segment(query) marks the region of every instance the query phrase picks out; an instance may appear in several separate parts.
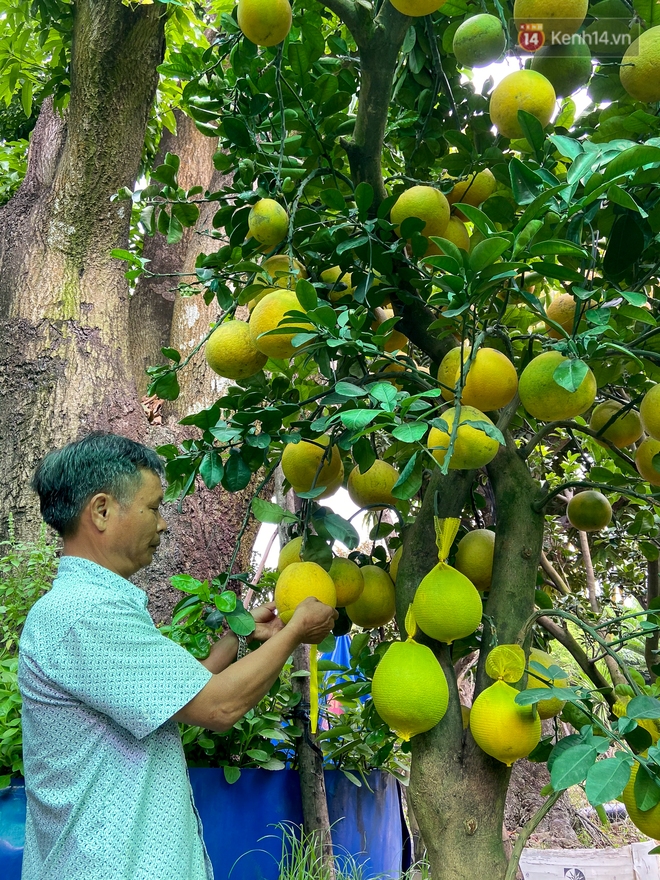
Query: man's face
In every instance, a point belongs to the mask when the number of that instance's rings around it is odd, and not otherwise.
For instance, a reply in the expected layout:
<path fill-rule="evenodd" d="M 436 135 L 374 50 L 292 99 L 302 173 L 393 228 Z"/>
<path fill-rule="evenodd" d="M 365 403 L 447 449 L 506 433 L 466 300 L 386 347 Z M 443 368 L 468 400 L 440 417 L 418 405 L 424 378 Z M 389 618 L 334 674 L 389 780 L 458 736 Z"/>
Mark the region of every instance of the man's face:
<path fill-rule="evenodd" d="M 117 556 L 121 557 L 120 563 L 122 576 L 128 577 L 151 563 L 154 553 L 160 542 L 160 534 L 168 527 L 160 512 L 160 507 L 163 497 L 161 482 L 158 474 L 148 470 L 141 470 L 141 482 L 132 501 L 125 507 L 117 507 L 117 515 L 114 522 L 113 542 Z"/>

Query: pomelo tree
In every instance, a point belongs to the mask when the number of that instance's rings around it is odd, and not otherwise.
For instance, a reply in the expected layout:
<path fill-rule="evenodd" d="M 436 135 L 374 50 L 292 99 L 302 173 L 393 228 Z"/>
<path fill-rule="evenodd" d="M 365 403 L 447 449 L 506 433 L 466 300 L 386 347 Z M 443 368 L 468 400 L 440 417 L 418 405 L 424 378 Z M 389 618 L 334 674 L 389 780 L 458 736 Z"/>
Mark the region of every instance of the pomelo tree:
<path fill-rule="evenodd" d="M 358 561 L 385 569 L 397 548 L 396 607 L 400 633 L 421 584 L 438 567 L 437 521 L 460 520 L 462 532 L 484 525 L 496 533 L 490 586 L 483 585 L 477 631 L 416 634 L 441 665 L 450 694 L 440 723 L 412 737 L 411 795 L 435 880 L 514 877 L 502 840 L 502 818 L 510 770 L 500 742 L 486 753 L 496 722 L 522 714 L 541 730 L 533 704 L 551 698 L 581 709 L 573 739 L 543 741 L 554 771 L 546 811 L 563 788 L 584 781 L 594 804 L 621 795 L 636 760 L 640 807 L 660 802 L 659 767 L 635 719 L 654 718 L 660 705 L 641 679 L 619 667 L 620 621 L 601 620 L 599 605 L 583 626 L 576 605 L 561 607 L 561 578 L 543 550 L 546 521 L 564 511 L 573 490 L 595 490 L 608 497 L 618 529 L 627 532 L 638 560 L 657 558 L 658 411 L 649 392 L 658 378 L 656 278 L 660 260 L 660 142 L 657 103 L 657 5 L 639 1 L 633 17 L 641 42 L 627 46 L 631 9 L 608 2 L 568 13 L 551 4 L 493 4 L 483 31 L 469 24 L 454 49 L 454 34 L 480 9 L 462 0 L 431 3 L 350 0 L 300 1 L 273 23 L 267 0 L 240 0 L 238 13 L 221 15 L 219 36 L 208 51 L 173 53 L 161 70 L 183 82 L 182 104 L 201 132 L 220 140 L 213 162 L 227 180 L 217 191 L 186 191 L 178 179 L 179 158 L 168 153 L 140 198 L 146 233 L 173 237 L 196 218 L 199 203 L 217 206 L 190 286 L 220 310 L 209 353 L 218 373 L 241 375 L 215 403 L 183 420 L 199 432 L 186 446 L 164 445 L 172 500 L 192 492 L 198 473 L 207 485 L 240 492 L 257 476 L 252 512 L 260 521 L 294 521 L 302 534 L 302 560 L 331 568 L 333 539 L 353 550 L 358 536 L 325 499 L 341 473 L 366 475 L 378 459 L 396 468 L 395 479 L 362 492 L 364 508 L 391 508 L 395 525 L 380 525 L 389 542 Z M 546 642 L 548 631 L 574 653 L 592 686 L 516 697 L 531 641 Z M 522 33 L 552 32 L 592 35 L 593 58 L 584 74 L 585 39 L 573 56 L 552 47 L 531 70 L 516 67 L 514 15 Z M 480 710 L 480 733 L 464 730 L 454 668 L 457 659 L 478 649 L 475 703 L 497 678 L 497 698 Z M 308 446 L 316 450 L 285 476 L 302 503 L 298 514 L 273 505 L 262 494 L 281 460 Z M 502 84 L 474 89 L 468 61 L 495 61 L 505 46 L 515 66 Z M 151 394 L 174 399 L 188 359 L 167 348 L 169 364 L 152 370 Z M 617 758 L 600 760 L 602 723 L 591 710 L 600 701 L 613 720 L 604 726 L 620 748 Z M 596 498 L 595 518 L 582 500 L 573 511 L 580 528 L 604 527 L 603 506 Z M 639 429 L 613 430 L 645 400 Z M 199 618 L 212 596 L 190 596 L 184 608 Z M 571 92 L 588 82 L 588 104 L 579 116 Z M 454 560 L 453 531 L 445 529 L 443 559 Z M 639 633 L 653 635 L 657 622 L 643 611 Z M 240 574 L 231 566 L 216 580 L 219 591 Z M 347 615 L 379 624 L 377 595 L 367 616 Z M 138 275 L 143 258 L 120 252 Z M 592 408 L 607 403 L 611 415 L 594 419 Z M 611 661 L 610 678 L 597 663 L 601 653 Z M 546 684 L 561 682 L 560 670 L 550 669 Z M 545 578 L 557 588 L 551 596 L 539 589 Z M 433 612 L 434 602 L 425 598 L 419 613 Z"/>

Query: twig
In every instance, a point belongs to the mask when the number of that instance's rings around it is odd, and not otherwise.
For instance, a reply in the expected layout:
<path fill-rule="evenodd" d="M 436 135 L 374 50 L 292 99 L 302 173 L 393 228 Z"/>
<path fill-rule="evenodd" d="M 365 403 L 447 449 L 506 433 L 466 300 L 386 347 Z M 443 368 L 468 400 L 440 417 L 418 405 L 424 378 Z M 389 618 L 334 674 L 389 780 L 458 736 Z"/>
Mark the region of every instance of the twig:
<path fill-rule="evenodd" d="M 512 853 L 506 873 L 505 880 L 516 880 L 519 863 L 524 847 L 531 835 L 562 794 L 562 791 L 554 791 L 546 800 L 539 809 L 525 825 L 518 836 L 514 845 Z"/>
<path fill-rule="evenodd" d="M 565 581 L 549 560 L 543 551 L 540 558 L 541 566 L 550 579 L 557 590 L 565 596 L 570 594 L 570 590 Z"/>

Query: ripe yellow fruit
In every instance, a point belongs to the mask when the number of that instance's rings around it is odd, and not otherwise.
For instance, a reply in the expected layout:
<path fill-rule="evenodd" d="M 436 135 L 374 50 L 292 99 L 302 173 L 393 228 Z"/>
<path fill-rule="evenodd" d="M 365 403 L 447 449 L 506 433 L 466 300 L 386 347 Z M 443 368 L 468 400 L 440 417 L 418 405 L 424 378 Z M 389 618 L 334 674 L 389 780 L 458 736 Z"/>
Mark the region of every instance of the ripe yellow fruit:
<path fill-rule="evenodd" d="M 409 340 L 404 334 L 395 329 L 391 329 L 388 333 L 384 345 L 384 350 L 389 353 L 407 348 Z M 394 317 L 394 311 L 391 309 L 377 308 L 374 310 L 375 320 L 372 325 L 372 329 L 377 332 L 380 325 Z"/>
<path fill-rule="evenodd" d="M 634 793 L 634 789 L 635 781 L 640 764 L 636 761 L 633 765 L 630 779 L 623 792 L 621 798 L 626 808 L 629 818 L 638 829 L 647 836 L 657 840 L 660 839 L 660 803 L 648 810 L 642 812 L 637 806 Z"/>
<path fill-rule="evenodd" d="M 343 484 L 344 478 L 344 466 L 342 461 L 341 463 L 339 473 L 335 479 L 330 481 L 325 491 L 314 500 L 320 501 L 333 496 Z"/>
<path fill-rule="evenodd" d="M 635 457 L 635 465 L 637 470 L 644 480 L 648 481 L 651 485 L 660 486 L 660 473 L 653 466 L 653 459 L 656 454 L 660 453 L 660 441 L 651 438 L 647 438 L 639 444 Z"/>
<path fill-rule="evenodd" d="M 477 589 L 465 575 L 445 563 L 438 563 L 421 581 L 416 591 L 412 606 L 415 619 L 420 629 L 429 636 L 439 641 L 450 644 L 457 639 L 463 638 L 474 632 L 480 624 L 482 615 L 482 601 Z"/>
<path fill-rule="evenodd" d="M 286 254 L 275 254 L 264 261 L 261 265 L 261 269 L 271 280 L 268 284 L 276 287 L 294 289 L 298 280 L 307 278 L 308 274 L 302 263 L 295 259 L 290 260 Z M 254 282 L 259 284 L 267 283 L 261 275 L 256 275 Z"/>
<path fill-rule="evenodd" d="M 391 493 L 392 488 L 399 478 L 399 473 L 391 464 L 377 459 L 365 473 L 361 473 L 357 465 L 350 473 L 347 484 L 348 493 L 353 503 L 362 508 L 374 505 L 381 505 L 377 509 L 381 509 L 385 505 L 396 506 L 397 500 Z"/>
<path fill-rule="evenodd" d="M 335 557 L 328 573 L 334 582 L 337 596 L 337 607 L 344 607 L 353 603 L 360 597 L 364 589 L 364 579 L 360 567 L 353 561 L 343 557 Z"/>
<path fill-rule="evenodd" d="M 400 546 L 395 552 L 391 559 L 390 564 L 389 573 L 392 580 L 396 585 L 397 574 L 398 576 L 398 570 L 403 550 L 403 546 Z"/>
<path fill-rule="evenodd" d="M 321 272 L 320 277 L 324 283 L 331 286 L 328 296 L 331 302 L 336 302 L 342 298 L 352 296 L 355 286 L 352 285 L 352 277 L 350 273 L 343 273 L 339 266 L 335 266 Z"/>
<path fill-rule="evenodd" d="M 217 327 L 210 336 L 205 347 L 205 356 L 209 365 L 218 375 L 231 379 L 245 378 L 253 375 L 263 368 L 267 360 L 267 356 L 257 349 L 252 340 L 248 324 L 238 320 L 230 320 Z"/>
<path fill-rule="evenodd" d="M 394 585 L 389 575 L 382 569 L 377 566 L 370 565 L 361 567 L 364 583 L 364 590 L 358 599 L 346 607 L 346 611 L 352 622 L 361 627 L 368 629 L 385 625 L 395 616 L 395 594 Z"/>
<path fill-rule="evenodd" d="M 488 590 L 491 584 L 494 554 L 495 532 L 488 529 L 476 529 L 467 533 L 459 542 L 455 560 L 456 569 L 466 576 L 480 592 Z"/>
<path fill-rule="evenodd" d="M 470 248 L 470 237 L 464 222 L 458 216 L 458 211 L 456 216 L 451 216 L 448 224 L 442 237 L 448 240 L 464 251 L 468 252 Z M 444 249 L 431 242 L 425 256 L 430 256 L 444 254 Z"/>
<path fill-rule="evenodd" d="M 569 521 L 574 528 L 587 532 L 598 531 L 604 528 L 610 523 L 612 515 L 612 508 L 607 498 L 601 493 L 595 490 L 588 490 L 577 493 L 568 503 L 566 512 Z"/>
<path fill-rule="evenodd" d="M 294 563 L 300 562 L 303 538 L 297 536 L 282 547 L 278 558 L 277 569 L 279 573 L 283 572 L 285 568 Z"/>
<path fill-rule="evenodd" d="M 272 199 L 260 199 L 251 209 L 248 216 L 248 227 L 250 235 L 263 245 L 273 247 L 281 242 L 287 234 L 289 220 L 287 212 L 279 203 Z"/>
<path fill-rule="evenodd" d="M 473 703 L 470 714 L 470 730 L 475 741 L 481 750 L 508 766 L 512 765 L 515 761 L 528 755 L 538 745 L 541 735 L 541 719 L 531 705 L 521 706 L 514 702 L 519 691 L 503 681 L 498 681 L 482 691 Z"/>
<path fill-rule="evenodd" d="M 465 378 L 461 403 L 474 408 L 483 412 L 500 409 L 508 404 L 514 397 L 518 388 L 518 378 L 515 367 L 506 355 L 496 349 L 488 348 L 479 348 Z M 459 374 L 458 368 L 454 382 L 458 382 Z"/>
<path fill-rule="evenodd" d="M 510 139 L 523 137 L 523 132 L 518 120 L 518 110 L 523 110 L 537 117 L 544 129 L 549 123 L 555 109 L 556 97 L 553 87 L 547 78 L 533 70 L 524 69 L 512 72 L 502 79 L 492 92 L 489 111 L 492 122 L 497 128 L 500 134 Z"/>
<path fill-rule="evenodd" d="M 626 410 L 621 416 L 617 417 L 601 435 L 601 438 L 606 439 L 618 448 L 623 448 L 636 442 L 641 438 L 643 431 L 642 422 L 639 414 L 634 410 Z M 596 406 L 592 413 L 589 426 L 592 430 L 598 432 L 618 413 L 623 410 L 624 405 L 616 401 L 608 400 Z"/>
<path fill-rule="evenodd" d="M 392 208 L 390 216 L 391 221 L 397 228 L 396 233 L 400 235 L 399 227 L 404 220 L 410 217 L 415 217 L 425 221 L 425 225 L 421 232 L 427 239 L 431 236 L 444 236 L 450 217 L 450 207 L 446 197 L 437 188 L 421 185 L 412 187 L 401 194 Z"/>
<path fill-rule="evenodd" d="M 256 347 L 269 357 L 280 359 L 288 359 L 300 352 L 302 348 L 295 348 L 292 344 L 292 339 L 301 330 L 313 330 L 312 325 L 302 319 L 297 320 L 293 323 L 282 323 L 288 311 L 305 312 L 297 298 L 295 292 L 287 290 L 279 290 L 268 294 L 256 306 L 251 315 L 249 325 L 252 339 Z M 294 328 L 291 333 L 278 334 L 269 336 L 262 336 L 262 334 L 281 326 Z"/>
<path fill-rule="evenodd" d="M 314 562 L 294 562 L 286 567 L 277 580 L 274 596 L 277 612 L 284 624 L 288 623 L 299 603 L 309 597 L 314 597 L 320 601 L 334 608 L 336 604 L 336 592 L 333 580 L 323 568 Z"/>
<path fill-rule="evenodd" d="M 492 173 L 488 168 L 470 176 L 468 179 L 456 183 L 447 197 L 450 205 L 460 202 L 477 207 L 493 194 L 496 188 L 496 181 Z M 491 18 L 494 16 L 484 16 L 474 16 Z"/>
<path fill-rule="evenodd" d="M 573 331 L 577 303 L 571 294 L 558 294 L 552 300 L 548 306 L 546 312 L 549 318 L 559 325 L 570 335 Z M 555 339 L 564 338 L 562 334 L 550 325 L 546 323 L 546 327 L 548 332 L 548 336 Z"/>
<path fill-rule="evenodd" d="M 547 33 L 572 34 L 577 32 L 586 18 L 588 6 L 588 0 L 515 0 L 513 13 L 517 29 L 524 23 L 539 23 L 543 24 Z"/>
<path fill-rule="evenodd" d="M 442 719 L 446 712 L 449 700 L 448 686 L 443 670 L 430 648 L 409 639 L 404 642 L 395 642 L 390 645 L 376 668 L 372 684 L 372 696 L 376 710 L 385 723 L 405 741 L 416 735 L 431 729 Z"/>
<path fill-rule="evenodd" d="M 471 469 L 483 467 L 494 458 L 499 449 L 499 442 L 480 429 L 463 423 L 468 422 L 485 422 L 493 426 L 492 421 L 482 412 L 470 406 L 460 406 L 459 424 L 449 465 L 449 469 Z M 447 431 L 434 427 L 429 432 L 427 446 L 432 452 L 433 457 L 442 465 L 449 448 L 451 433 L 457 410 L 455 407 L 443 412 L 441 417 L 447 425 Z"/>
<path fill-rule="evenodd" d="M 650 735 L 652 739 L 652 744 L 655 746 L 660 738 L 660 722 L 656 719 L 641 719 L 636 719 L 637 725 L 647 731 Z M 627 706 L 631 699 L 629 695 L 624 696 L 619 695 L 617 700 L 612 707 L 613 714 L 620 718 L 627 716 Z"/>
<path fill-rule="evenodd" d="M 651 103 L 660 100 L 660 26 L 655 26 L 643 32 L 628 48 L 624 54 L 619 70 L 621 83 L 630 96 L 637 100 Z"/>
<path fill-rule="evenodd" d="M 483 13 L 472 16 L 463 21 L 454 34 L 452 50 L 458 62 L 461 66 L 470 68 L 488 65 L 498 60 L 505 51 L 507 42 L 505 33 L 499 18 L 493 15 Z"/>
<path fill-rule="evenodd" d="M 455 386 L 461 358 L 461 349 L 463 352 L 463 362 L 467 361 L 470 351 L 470 346 L 465 343 L 461 346 L 458 346 L 451 349 L 443 358 L 438 368 L 437 379 L 441 386 L 442 397 L 446 400 L 454 399 L 455 393 Z"/>
<path fill-rule="evenodd" d="M 395 9 L 405 16 L 418 17 L 429 15 L 438 10 L 447 0 L 390 0 Z"/>
<path fill-rule="evenodd" d="M 539 670 L 540 678 L 528 672 L 527 689 L 558 687 L 564 687 L 568 685 L 568 677 L 564 672 L 561 676 L 557 675 L 553 680 L 547 671 L 555 662 L 549 654 L 532 647 L 529 657 L 530 669 L 534 670 L 531 664 L 536 663 L 543 667 L 545 671 Z M 554 697 L 547 700 L 543 700 L 536 704 L 539 715 L 542 720 L 557 716 L 563 710 L 565 702 Z M 551 683 L 543 679 L 548 679 Z"/>
<path fill-rule="evenodd" d="M 238 0 L 237 17 L 238 24 L 245 37 L 256 45 L 264 47 L 275 46 L 282 42 L 289 32 L 292 24 L 292 11 L 288 0 Z"/>
<path fill-rule="evenodd" d="M 290 443 L 285 446 L 281 461 L 281 465 L 284 475 L 296 492 L 309 492 L 313 487 L 328 487 L 339 475 L 342 463 L 340 453 L 337 447 L 333 445 L 329 452 L 326 451 L 330 443 L 330 438 L 326 435 L 322 435 L 312 440 L 302 440 L 297 443 Z"/>
<path fill-rule="evenodd" d="M 250 315 L 258 303 L 262 301 L 266 296 L 272 293 L 277 293 L 280 288 L 264 286 L 263 287 L 262 291 L 257 294 L 247 303 L 248 308 Z"/>
<path fill-rule="evenodd" d="M 535 418 L 545 421 L 570 419 L 586 411 L 593 404 L 597 390 L 596 379 L 589 368 L 579 387 L 572 393 L 556 383 L 553 377 L 556 368 L 567 360 L 557 351 L 552 350 L 543 353 L 532 359 L 521 375 L 518 389 L 521 401 L 527 412 Z"/>
<path fill-rule="evenodd" d="M 645 430 L 653 439 L 660 440 L 660 384 L 656 384 L 645 394 L 640 407 L 640 414 L 642 423 Z"/>

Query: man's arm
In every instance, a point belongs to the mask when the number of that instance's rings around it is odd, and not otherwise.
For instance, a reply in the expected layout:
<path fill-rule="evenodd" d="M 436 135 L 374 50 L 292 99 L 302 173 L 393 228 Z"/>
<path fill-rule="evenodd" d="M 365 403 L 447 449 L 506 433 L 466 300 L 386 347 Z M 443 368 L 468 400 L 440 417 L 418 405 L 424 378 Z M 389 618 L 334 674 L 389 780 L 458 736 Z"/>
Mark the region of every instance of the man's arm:
<path fill-rule="evenodd" d="M 228 667 L 236 657 L 238 649 L 238 637 L 230 631 L 212 646 L 208 657 L 200 661 L 212 674 L 218 674 Z M 252 635 L 248 638 L 248 642 L 252 641 L 265 642 L 282 629 L 283 625 L 280 619 L 275 614 L 275 604 L 271 602 L 257 608 L 251 613 L 257 625 Z"/>
<path fill-rule="evenodd" d="M 308 598 L 299 605 L 289 623 L 265 642 L 260 648 L 214 675 L 200 692 L 187 704 L 172 717 L 177 721 L 221 732 L 228 730 L 248 711 L 255 706 L 270 689 L 293 650 L 302 643 L 318 644 L 330 633 L 337 617 L 335 610 L 313 598 Z"/>

